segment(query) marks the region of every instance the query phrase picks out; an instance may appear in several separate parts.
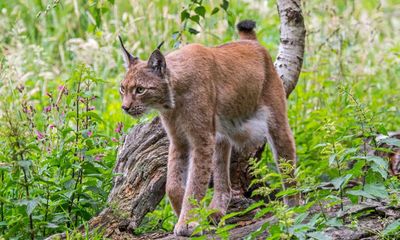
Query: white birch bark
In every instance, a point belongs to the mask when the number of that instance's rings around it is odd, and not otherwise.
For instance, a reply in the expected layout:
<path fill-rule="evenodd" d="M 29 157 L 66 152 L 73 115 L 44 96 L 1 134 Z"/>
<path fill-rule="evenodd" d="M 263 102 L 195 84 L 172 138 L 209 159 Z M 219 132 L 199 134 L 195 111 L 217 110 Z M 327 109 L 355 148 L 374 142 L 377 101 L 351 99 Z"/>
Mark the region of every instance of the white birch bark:
<path fill-rule="evenodd" d="M 305 34 L 306 32 L 301 7 L 301 0 L 277 0 L 277 6 L 280 19 L 280 43 L 277 58 L 275 62 L 275 67 L 284 84 L 287 98 L 296 86 L 300 74 L 303 61 L 305 42 Z"/>

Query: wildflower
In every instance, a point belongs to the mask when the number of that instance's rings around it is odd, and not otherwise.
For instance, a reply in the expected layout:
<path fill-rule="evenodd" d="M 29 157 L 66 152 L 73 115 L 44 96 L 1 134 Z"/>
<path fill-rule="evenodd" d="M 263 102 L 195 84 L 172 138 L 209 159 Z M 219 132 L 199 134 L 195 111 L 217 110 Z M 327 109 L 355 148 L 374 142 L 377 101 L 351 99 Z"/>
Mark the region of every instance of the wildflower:
<path fill-rule="evenodd" d="M 95 161 L 101 161 L 104 156 L 104 154 L 99 154 L 95 156 Z"/>
<path fill-rule="evenodd" d="M 36 130 L 37 139 L 40 140 L 44 139 L 44 136 L 40 131 Z"/>
<path fill-rule="evenodd" d="M 113 136 L 111 140 L 114 142 L 118 142 L 118 140 L 114 137 Z"/>
<path fill-rule="evenodd" d="M 87 134 L 88 137 L 90 137 L 94 134 L 90 131 L 88 131 Z"/>
<path fill-rule="evenodd" d="M 123 127 L 123 123 L 122 122 L 118 122 L 117 125 L 116 130 L 115 128 L 115 132 L 121 134 L 122 132 Z"/>
<path fill-rule="evenodd" d="M 44 109 L 44 110 L 46 113 L 50 112 L 52 108 L 50 104 L 48 107 L 47 105 Z"/>
<path fill-rule="evenodd" d="M 54 124 L 50 124 L 49 127 L 51 129 L 52 129 L 56 126 Z"/>
<path fill-rule="evenodd" d="M 95 110 L 95 106 L 89 106 L 88 111 L 92 111 Z"/>
<path fill-rule="evenodd" d="M 64 85 L 60 85 L 59 87 L 58 85 L 58 90 L 60 91 L 64 91 L 65 90 L 65 86 Z"/>

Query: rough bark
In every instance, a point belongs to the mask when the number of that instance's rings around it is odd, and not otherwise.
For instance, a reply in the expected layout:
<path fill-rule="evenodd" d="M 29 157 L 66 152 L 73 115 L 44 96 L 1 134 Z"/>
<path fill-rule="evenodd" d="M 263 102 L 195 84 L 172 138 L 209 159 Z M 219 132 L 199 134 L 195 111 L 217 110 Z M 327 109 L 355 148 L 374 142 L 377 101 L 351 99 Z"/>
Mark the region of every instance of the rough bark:
<path fill-rule="evenodd" d="M 341 214 L 338 208 L 324 209 L 324 213 L 328 218 L 337 217 L 343 221 L 343 225 L 338 227 L 331 227 L 324 230 L 325 236 L 333 240 L 380 239 L 380 234 L 389 224 L 398 219 L 400 219 L 400 208 L 398 207 L 390 206 L 387 202 L 377 201 L 368 201 L 353 206 Z M 238 226 L 229 231 L 229 239 L 244 239 L 244 238 L 260 228 L 265 223 L 271 225 L 275 224 L 277 220 L 273 217 L 267 216 L 256 221 L 249 220 L 243 216 L 237 222 Z M 160 232 L 156 232 L 138 236 L 132 236 L 128 239 L 140 240 L 149 239 L 154 239 L 171 240 L 176 239 L 183 240 L 190 239 L 183 237 L 177 237 L 170 233 Z M 316 204 L 310 211 L 310 217 L 304 220 L 302 224 L 306 224 L 310 219 L 313 214 L 321 212 L 321 210 Z M 206 233 L 207 239 L 218 239 L 218 237 L 213 233 Z M 268 231 L 264 231 L 257 239 L 264 239 L 269 236 Z M 352 223 L 357 218 L 357 226 L 355 227 Z M 346 205 L 351 205 L 351 203 L 347 203 Z"/>
<path fill-rule="evenodd" d="M 306 32 L 301 7 L 301 0 L 278 0 L 277 3 L 278 12 L 280 17 L 281 24 L 280 25 L 280 41 L 278 53 L 275 63 L 275 67 L 284 84 L 287 96 L 288 97 L 297 84 L 303 61 L 305 42 L 305 34 Z"/>

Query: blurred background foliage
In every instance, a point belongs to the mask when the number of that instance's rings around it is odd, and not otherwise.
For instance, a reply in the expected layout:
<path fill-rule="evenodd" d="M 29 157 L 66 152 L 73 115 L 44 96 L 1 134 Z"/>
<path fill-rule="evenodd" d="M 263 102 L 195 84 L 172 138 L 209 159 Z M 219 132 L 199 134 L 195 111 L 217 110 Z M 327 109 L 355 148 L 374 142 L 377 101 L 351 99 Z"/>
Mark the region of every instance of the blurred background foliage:
<path fill-rule="evenodd" d="M 88 0 L 6 0 L 0 2 L 0 142 L 1 146 L 0 163 L 0 236 L 11 239 L 42 238 L 52 233 L 74 228 L 87 220 L 104 206 L 111 185 L 112 169 L 120 136 L 135 124 L 150 119 L 154 114 L 134 120 L 121 112 L 118 87 L 124 73 L 117 35 L 121 35 L 132 53 L 144 60 L 161 41 L 165 41 L 163 52 L 173 51 L 178 40 L 183 44 L 194 42 L 212 46 L 238 39 L 233 25 L 244 18 L 256 20 L 259 40 L 275 57 L 279 41 L 279 21 L 275 1 L 230 0 L 225 11 L 222 6 L 228 1 L 201 1 L 205 11 L 193 8 L 193 1 L 148 0 Z M 364 138 L 400 129 L 400 56 L 400 6 L 396 0 L 314 0 L 303 2 L 303 12 L 307 29 L 305 59 L 298 86 L 288 101 L 290 122 L 295 135 L 299 160 L 299 179 L 305 188 L 345 174 L 341 169 L 347 164 L 344 160 L 333 167 L 329 160 L 332 155 L 349 154 L 349 149 L 358 149 Z M 163 201 L 158 213 L 159 218 L 170 216 L 171 210 Z M 391 194 L 397 192 L 388 183 L 381 180 Z M 267 152 L 263 163 L 270 166 L 271 158 Z"/>

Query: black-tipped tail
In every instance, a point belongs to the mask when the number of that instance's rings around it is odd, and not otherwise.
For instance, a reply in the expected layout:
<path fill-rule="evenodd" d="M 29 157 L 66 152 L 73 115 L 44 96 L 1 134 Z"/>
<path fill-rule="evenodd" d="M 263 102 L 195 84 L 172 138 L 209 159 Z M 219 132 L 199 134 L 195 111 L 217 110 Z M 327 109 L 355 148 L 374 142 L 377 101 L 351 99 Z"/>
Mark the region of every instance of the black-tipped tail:
<path fill-rule="evenodd" d="M 254 21 L 250 20 L 242 20 L 244 21 L 240 21 L 237 25 L 237 27 L 240 37 L 241 40 L 257 40 L 255 31 L 254 30 L 255 26 L 256 28 L 256 24 Z"/>
<path fill-rule="evenodd" d="M 251 20 L 244 20 L 242 21 L 237 24 L 237 28 L 239 32 L 249 32 L 253 31 L 256 26 L 256 25 L 255 21 Z"/>

